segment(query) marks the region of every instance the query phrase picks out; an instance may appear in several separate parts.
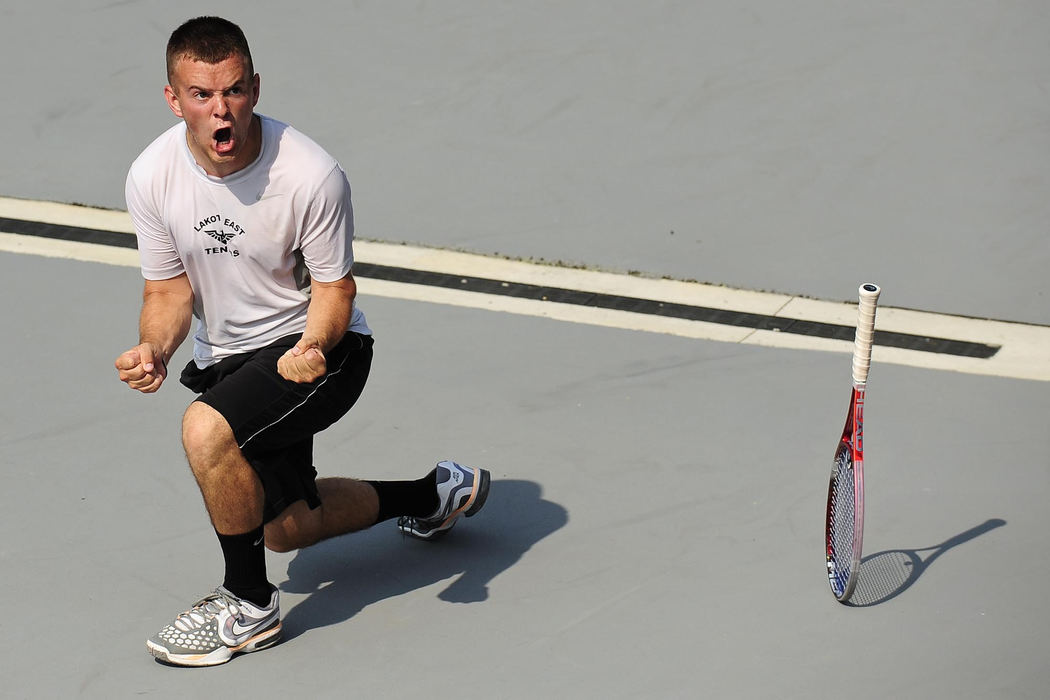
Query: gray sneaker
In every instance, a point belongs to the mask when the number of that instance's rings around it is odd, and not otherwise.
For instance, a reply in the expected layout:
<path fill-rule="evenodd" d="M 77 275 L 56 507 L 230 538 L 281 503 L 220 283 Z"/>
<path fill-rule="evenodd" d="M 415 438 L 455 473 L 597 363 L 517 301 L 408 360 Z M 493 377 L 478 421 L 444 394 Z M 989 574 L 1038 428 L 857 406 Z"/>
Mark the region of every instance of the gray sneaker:
<path fill-rule="evenodd" d="M 268 607 L 260 607 L 242 599 L 220 586 L 213 593 L 199 601 L 146 642 L 149 653 L 165 663 L 183 666 L 208 666 L 226 663 L 234 654 L 254 652 L 271 646 L 280 641 L 281 627 L 279 608 L 279 591 L 274 587 Z"/>
<path fill-rule="evenodd" d="M 432 540 L 444 536 L 461 516 L 471 517 L 483 507 L 489 492 L 490 475 L 488 470 L 465 467 L 451 461 L 442 461 L 437 464 L 437 492 L 439 499 L 439 506 L 433 514 L 427 517 L 404 516 L 398 519 L 397 525 L 403 534 L 419 539 Z"/>

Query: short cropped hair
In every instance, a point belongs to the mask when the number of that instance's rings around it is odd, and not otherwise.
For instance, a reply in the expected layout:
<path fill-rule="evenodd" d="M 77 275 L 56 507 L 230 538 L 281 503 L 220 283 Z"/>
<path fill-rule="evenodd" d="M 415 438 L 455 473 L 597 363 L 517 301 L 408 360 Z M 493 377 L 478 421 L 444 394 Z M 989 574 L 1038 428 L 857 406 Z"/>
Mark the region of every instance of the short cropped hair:
<path fill-rule="evenodd" d="M 180 57 L 211 64 L 219 63 L 233 56 L 240 56 L 246 59 L 249 75 L 254 75 L 254 68 L 247 40 L 243 32 L 236 24 L 220 17 L 203 16 L 186 21 L 171 34 L 166 48 L 166 68 L 169 85 L 172 81 L 176 64 Z"/>

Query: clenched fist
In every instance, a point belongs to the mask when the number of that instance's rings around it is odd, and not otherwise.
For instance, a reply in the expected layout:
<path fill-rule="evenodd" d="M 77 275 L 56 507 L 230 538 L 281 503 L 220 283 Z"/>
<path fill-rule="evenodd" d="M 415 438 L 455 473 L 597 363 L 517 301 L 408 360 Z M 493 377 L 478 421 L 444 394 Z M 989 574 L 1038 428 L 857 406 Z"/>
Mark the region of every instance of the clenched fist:
<path fill-rule="evenodd" d="M 315 345 L 302 339 L 278 359 L 278 372 L 285 379 L 298 383 L 311 383 L 324 376 L 327 370 L 326 360 L 321 350 Z"/>
<path fill-rule="evenodd" d="M 166 367 L 160 354 L 154 346 L 148 343 L 143 343 L 123 353 L 116 359 L 115 364 L 120 380 L 124 382 L 131 388 L 144 393 L 153 393 L 159 389 L 167 375 Z"/>

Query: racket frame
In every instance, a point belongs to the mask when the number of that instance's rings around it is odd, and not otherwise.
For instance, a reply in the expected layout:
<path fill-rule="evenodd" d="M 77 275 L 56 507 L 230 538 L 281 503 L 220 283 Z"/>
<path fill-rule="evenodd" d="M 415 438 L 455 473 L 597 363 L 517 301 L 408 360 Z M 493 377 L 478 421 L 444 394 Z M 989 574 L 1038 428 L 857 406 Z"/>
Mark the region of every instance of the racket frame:
<path fill-rule="evenodd" d="M 828 491 L 826 532 L 826 556 L 829 581 L 833 595 L 841 602 L 848 601 L 855 588 L 862 554 L 864 518 L 863 428 L 866 384 L 855 384 L 852 391 L 846 422 L 837 448 Z M 838 458 L 841 451 L 847 451 L 852 462 L 853 481 L 852 486 L 853 510 L 852 539 L 849 573 L 840 590 L 838 583 L 840 573 L 836 564 L 834 534 L 836 499 L 848 495 L 840 491 Z"/>
<path fill-rule="evenodd" d="M 853 387 L 845 425 L 836 452 L 829 485 L 825 527 L 826 563 L 830 587 L 837 600 L 844 603 L 848 601 L 856 586 L 862 553 L 864 520 L 864 468 L 863 451 L 864 429 L 864 402 L 874 334 L 876 305 L 881 289 L 875 284 L 862 284 L 859 290 L 858 322 L 855 339 L 852 368 Z M 838 484 L 839 454 L 846 449 L 851 457 L 853 477 L 853 532 L 849 573 L 839 590 L 838 582 L 841 577 L 836 564 L 834 534 L 836 498 L 841 497 Z"/>

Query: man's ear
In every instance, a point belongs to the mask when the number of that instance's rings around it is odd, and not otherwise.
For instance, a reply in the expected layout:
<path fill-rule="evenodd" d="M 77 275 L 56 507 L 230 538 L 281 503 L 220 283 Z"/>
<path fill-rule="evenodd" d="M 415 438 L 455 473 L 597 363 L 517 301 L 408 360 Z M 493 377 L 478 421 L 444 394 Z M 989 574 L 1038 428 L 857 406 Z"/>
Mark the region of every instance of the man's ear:
<path fill-rule="evenodd" d="M 183 118 L 183 114 L 179 100 L 174 88 L 170 85 L 166 85 L 164 89 L 165 98 L 171 111 L 179 118 Z"/>

